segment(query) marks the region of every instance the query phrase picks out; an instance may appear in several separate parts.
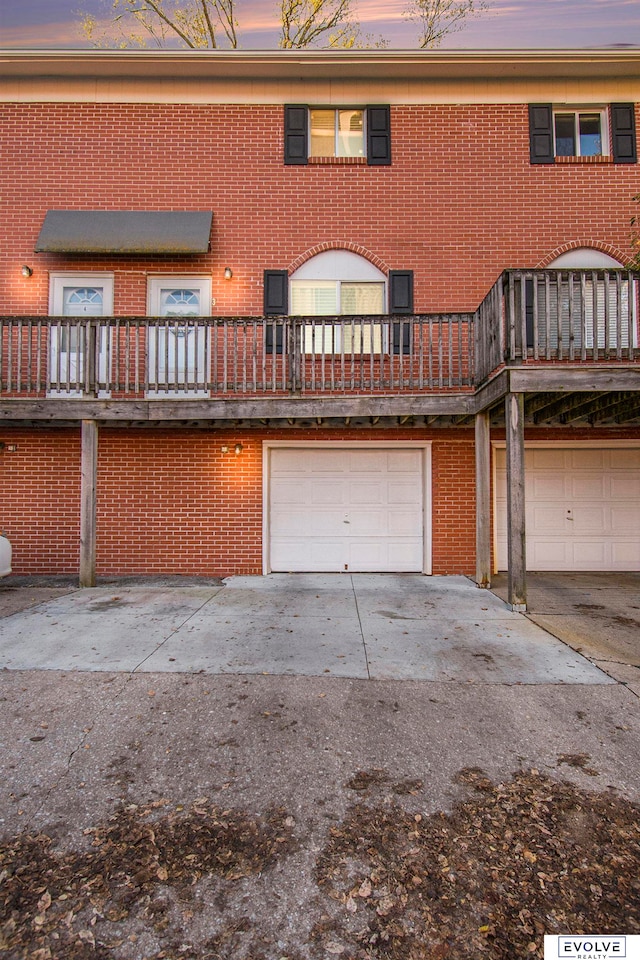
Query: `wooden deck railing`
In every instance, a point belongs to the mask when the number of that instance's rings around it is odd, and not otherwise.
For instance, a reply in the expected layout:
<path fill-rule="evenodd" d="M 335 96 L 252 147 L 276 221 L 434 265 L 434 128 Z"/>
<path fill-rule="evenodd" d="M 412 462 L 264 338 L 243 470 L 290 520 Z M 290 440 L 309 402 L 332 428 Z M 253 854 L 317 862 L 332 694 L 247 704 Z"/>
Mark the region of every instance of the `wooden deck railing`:
<path fill-rule="evenodd" d="M 145 318 L 0 317 L 0 398 L 107 397 L 111 398 L 317 396 L 372 394 L 387 395 L 469 391 L 506 365 L 640 362 L 638 329 L 640 276 L 623 269 L 573 270 L 510 270 L 503 273 L 474 313 L 397 316 L 324 317 Z"/>
<path fill-rule="evenodd" d="M 638 328 L 640 278 L 637 273 L 622 269 L 569 269 L 565 270 L 510 270 L 503 273 L 476 312 L 475 342 L 477 379 L 480 383 L 503 364 L 510 365 L 533 361 L 542 364 L 565 362 L 581 363 L 634 362 L 640 359 Z"/>
<path fill-rule="evenodd" d="M 109 396 L 113 398 L 214 396 L 323 395 L 371 393 L 387 394 L 459 390 L 473 386 L 473 314 L 452 315 L 297 318 L 290 317 L 228 318 L 100 318 L 0 317 L 0 397 Z"/>

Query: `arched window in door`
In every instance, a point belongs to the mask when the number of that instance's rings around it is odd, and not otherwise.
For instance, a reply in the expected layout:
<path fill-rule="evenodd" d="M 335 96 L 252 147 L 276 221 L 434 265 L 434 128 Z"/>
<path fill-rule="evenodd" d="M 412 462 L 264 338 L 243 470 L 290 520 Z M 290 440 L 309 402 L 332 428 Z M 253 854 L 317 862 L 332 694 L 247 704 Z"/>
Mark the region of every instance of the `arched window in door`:
<path fill-rule="evenodd" d="M 547 272 L 527 282 L 527 305 L 530 346 L 536 332 L 540 351 L 552 355 L 570 356 L 577 351 L 623 349 L 633 346 L 637 339 L 635 332 L 635 286 L 619 261 L 596 249 L 590 248 L 577 248 L 555 258 L 546 268 Z"/>

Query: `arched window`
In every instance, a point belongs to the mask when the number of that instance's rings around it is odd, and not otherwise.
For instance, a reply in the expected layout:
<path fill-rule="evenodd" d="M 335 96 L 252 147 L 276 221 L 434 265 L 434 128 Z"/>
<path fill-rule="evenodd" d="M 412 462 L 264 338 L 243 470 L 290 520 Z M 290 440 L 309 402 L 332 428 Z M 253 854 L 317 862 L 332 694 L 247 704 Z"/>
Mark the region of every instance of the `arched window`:
<path fill-rule="evenodd" d="M 558 256 L 546 268 L 553 273 L 550 282 L 538 278 L 535 294 L 538 337 L 542 350 L 555 352 L 561 349 L 564 355 L 580 350 L 627 348 L 635 344 L 634 321 L 634 297 L 627 275 L 621 271 L 623 264 L 597 249 L 584 247 L 572 250 Z M 533 307 L 533 287 L 526 297 Z"/>
<path fill-rule="evenodd" d="M 376 315 L 386 313 L 386 276 L 366 259 L 352 252 L 343 250 L 333 250 L 321 253 L 307 261 L 290 276 L 290 314 L 295 316 Z"/>
<path fill-rule="evenodd" d="M 351 323 L 332 323 L 321 320 L 312 320 L 303 328 L 303 350 L 306 355 L 345 353 L 381 353 L 388 343 L 388 326 L 365 319 L 386 313 L 386 282 L 384 274 L 366 259 L 350 251 L 334 250 L 320 253 L 303 264 L 290 278 L 290 312 L 291 316 L 316 317 L 348 316 L 354 318 Z"/>

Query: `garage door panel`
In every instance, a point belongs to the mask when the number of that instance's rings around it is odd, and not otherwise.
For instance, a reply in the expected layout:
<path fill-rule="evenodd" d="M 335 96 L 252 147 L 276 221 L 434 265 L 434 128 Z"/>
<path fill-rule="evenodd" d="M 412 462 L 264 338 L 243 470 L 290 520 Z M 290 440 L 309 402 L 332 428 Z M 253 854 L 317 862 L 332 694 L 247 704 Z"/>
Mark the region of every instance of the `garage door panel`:
<path fill-rule="evenodd" d="M 270 544 L 269 565 L 273 571 L 422 571 L 424 561 L 423 450 L 332 448 L 273 448 L 271 452 L 270 498 L 269 503 Z"/>
<path fill-rule="evenodd" d="M 582 504 L 575 504 L 571 514 L 572 518 L 572 526 L 567 532 L 568 536 L 576 537 L 581 536 L 585 537 L 604 536 L 611 533 L 610 511 L 607 505 L 601 504 L 586 505 Z"/>
<path fill-rule="evenodd" d="M 569 451 L 567 467 L 574 471 L 594 470 L 601 471 L 609 466 L 608 450 L 588 449 L 574 449 Z"/>
<path fill-rule="evenodd" d="M 297 481 L 280 478 L 278 484 L 273 486 L 271 493 L 272 502 L 284 505 L 293 504 L 302 505 L 306 503 L 309 495 L 304 484 Z"/>
<path fill-rule="evenodd" d="M 386 462 L 384 457 L 376 456 L 376 451 L 360 451 L 348 450 L 346 454 L 346 461 L 348 470 L 351 474 L 368 473 L 379 475 L 386 472 Z"/>
<path fill-rule="evenodd" d="M 553 473 L 545 473 L 532 476 L 532 494 L 536 499 L 545 500 L 552 500 L 563 499 L 566 495 L 566 485 L 565 478 L 556 471 Z"/>
<path fill-rule="evenodd" d="M 609 451 L 610 457 L 610 465 L 613 470 L 640 470 L 640 449 L 620 449 Z"/>
<path fill-rule="evenodd" d="M 566 512 L 564 508 L 555 504 L 532 504 L 526 511 L 526 526 L 538 531 L 542 534 L 552 534 L 557 536 L 558 533 L 564 531 L 566 520 Z M 506 533 L 506 522 L 504 526 Z"/>
<path fill-rule="evenodd" d="M 618 541 L 612 544 L 612 569 L 625 571 L 634 570 L 640 570 L 640 541 L 631 538 L 626 541 Z"/>
<path fill-rule="evenodd" d="M 525 452 L 527 568 L 531 570 L 603 571 L 610 570 L 640 570 L 640 448 L 554 448 L 529 448 Z M 498 567 L 503 570 L 507 567 L 506 492 L 505 450 L 498 450 L 496 458 L 496 531 Z"/>
<path fill-rule="evenodd" d="M 613 503 L 610 510 L 610 528 L 613 533 L 624 536 L 636 536 L 640 537 L 640 511 L 631 512 L 627 507 Z"/>
<path fill-rule="evenodd" d="M 392 474 L 404 472 L 413 475 L 421 471 L 422 463 L 422 455 L 421 451 L 395 451 L 387 454 L 387 472 Z"/>
<path fill-rule="evenodd" d="M 377 506 L 384 504 L 386 500 L 386 485 L 378 480 L 350 480 L 348 486 L 348 503 L 355 504 Z"/>
<path fill-rule="evenodd" d="M 348 497 L 343 484 L 334 479 L 325 478 L 321 480 L 313 479 L 301 480 L 301 484 L 305 489 L 305 502 L 308 507 L 312 507 L 316 505 L 326 505 L 332 507 L 344 506 L 348 501 Z"/>
<path fill-rule="evenodd" d="M 271 557 L 272 569 L 280 571 L 295 572 L 301 570 L 312 572 L 338 571 L 342 562 L 343 546 L 339 538 L 334 539 L 310 540 L 302 544 L 298 538 L 290 538 L 282 537 L 272 544 Z"/>
<path fill-rule="evenodd" d="M 532 569 L 567 569 L 569 560 L 569 550 L 565 542 L 557 537 L 547 539 L 537 536 L 535 541 L 527 544 L 527 568 Z M 562 566 L 549 566 L 558 563 Z M 506 567 L 506 556 L 505 558 L 505 569 Z"/>
<path fill-rule="evenodd" d="M 557 472 L 558 464 L 564 467 L 565 458 L 568 452 L 563 450 L 555 451 L 548 449 L 540 448 L 525 451 L 525 456 L 528 463 L 533 469 L 542 471 L 546 469 L 552 473 Z M 501 452 L 504 459 L 504 451 Z"/>
<path fill-rule="evenodd" d="M 610 477 L 610 495 L 613 500 L 623 500 L 640 501 L 640 466 L 637 471 L 626 473 L 622 472 L 612 473 Z"/>
<path fill-rule="evenodd" d="M 387 503 L 401 505 L 416 503 L 416 486 L 414 477 L 414 481 L 389 481 L 387 485 Z"/>
<path fill-rule="evenodd" d="M 343 516 L 332 510 L 315 509 L 311 514 L 306 510 L 290 509 L 279 518 L 277 530 L 278 536 L 301 539 L 301 531 L 304 531 L 305 538 L 327 536 L 335 537 L 344 535 L 344 523 Z"/>
<path fill-rule="evenodd" d="M 402 539 L 398 540 L 387 538 L 384 542 L 380 540 L 366 539 L 349 543 L 348 564 L 348 569 L 354 571 L 383 572 L 391 570 L 398 572 L 413 572 L 422 566 L 422 555 L 418 545 Z"/>
<path fill-rule="evenodd" d="M 572 500 L 602 500 L 608 497 L 608 493 L 610 484 L 608 477 L 602 474 L 585 473 L 576 475 L 569 480 L 567 494 Z"/>

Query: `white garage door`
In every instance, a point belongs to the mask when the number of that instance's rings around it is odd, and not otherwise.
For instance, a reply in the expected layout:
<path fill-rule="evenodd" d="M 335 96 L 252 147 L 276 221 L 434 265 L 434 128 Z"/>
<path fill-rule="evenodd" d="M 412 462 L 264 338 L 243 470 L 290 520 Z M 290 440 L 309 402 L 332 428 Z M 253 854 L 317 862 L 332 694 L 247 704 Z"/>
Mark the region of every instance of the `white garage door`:
<path fill-rule="evenodd" d="M 525 451 L 525 480 L 527 563 L 528 570 L 589 571 L 640 571 L 640 449 L 619 448 L 601 449 L 559 448 L 531 448 Z M 497 556 L 499 569 L 507 569 L 505 450 L 497 450 L 496 485 Z"/>
<path fill-rule="evenodd" d="M 424 492 L 423 449 L 333 448 L 276 448 L 270 450 L 270 569 L 274 571 L 373 572 L 422 572 L 424 563 Z"/>

